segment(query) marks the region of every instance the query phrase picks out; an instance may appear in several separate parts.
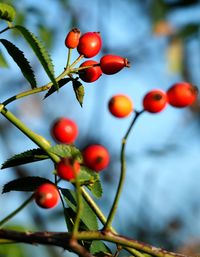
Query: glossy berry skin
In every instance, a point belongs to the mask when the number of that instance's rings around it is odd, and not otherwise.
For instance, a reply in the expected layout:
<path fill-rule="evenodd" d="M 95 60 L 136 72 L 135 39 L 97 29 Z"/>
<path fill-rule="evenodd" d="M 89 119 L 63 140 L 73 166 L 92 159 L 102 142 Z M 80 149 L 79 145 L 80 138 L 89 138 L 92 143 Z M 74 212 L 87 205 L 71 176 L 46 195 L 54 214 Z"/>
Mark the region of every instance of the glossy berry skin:
<path fill-rule="evenodd" d="M 144 110 L 145 110 L 151 113 L 157 113 L 163 110 L 166 106 L 168 102 L 167 94 L 163 91 L 159 89 L 156 89 L 149 92 L 144 96 L 143 100 L 143 104 Z"/>
<path fill-rule="evenodd" d="M 91 83 L 92 82 L 96 81 L 102 74 L 101 67 L 100 69 L 99 63 L 93 60 L 89 60 L 84 62 L 80 65 L 80 67 L 84 67 L 89 66 L 98 65 L 96 66 L 89 68 L 81 70 L 79 75 L 81 79 L 85 82 Z"/>
<path fill-rule="evenodd" d="M 81 34 L 80 30 L 76 28 L 73 28 L 67 35 L 65 39 L 65 46 L 68 48 L 73 49 L 77 47 L 78 45 Z"/>
<path fill-rule="evenodd" d="M 83 155 L 84 165 L 97 172 L 99 172 L 106 168 L 109 164 L 110 160 L 110 156 L 108 151 L 104 146 L 96 144 L 92 145 L 90 145 L 85 148 L 82 153 Z"/>
<path fill-rule="evenodd" d="M 113 96 L 112 97 L 109 101 L 108 106 L 110 113 L 114 116 L 118 118 L 124 118 L 130 115 L 133 111 L 133 103 L 129 96 L 122 94 L 118 94 Z"/>
<path fill-rule="evenodd" d="M 102 45 L 102 42 L 101 37 L 99 32 L 87 32 L 80 37 L 78 46 L 77 47 L 77 51 L 78 51 L 80 55 L 84 55 L 85 58 L 89 58 L 93 57 L 97 55 L 101 49 Z"/>
<path fill-rule="evenodd" d="M 56 120 L 52 126 L 51 131 L 51 133 L 55 140 L 61 143 L 66 144 L 73 144 L 76 139 L 78 135 L 78 128 L 75 122 L 72 120 L 62 117 L 63 118 L 59 118 L 57 121 Z"/>
<path fill-rule="evenodd" d="M 116 73 L 123 69 L 125 67 L 129 67 L 129 63 L 127 58 L 124 58 L 120 56 L 114 55 L 104 55 L 100 60 L 100 65 L 101 69 L 104 74 L 111 75 Z"/>
<path fill-rule="evenodd" d="M 57 165 L 56 167 L 57 173 L 58 176 L 63 179 L 68 181 L 73 180 L 74 180 L 80 171 L 80 165 L 78 161 L 77 160 L 73 160 L 70 158 L 63 158 Z"/>
<path fill-rule="evenodd" d="M 187 82 L 181 82 L 173 85 L 169 88 L 167 92 L 169 104 L 173 106 L 174 107 L 181 108 L 186 107 L 192 104 L 196 101 L 198 93 L 198 89 L 194 86 L 191 84 Z"/>
<path fill-rule="evenodd" d="M 60 198 L 59 193 L 57 187 L 53 184 L 49 183 L 45 183 L 41 185 L 36 189 L 34 197 L 35 197 L 35 202 L 41 207 L 46 209 L 55 207 L 58 203 Z"/>

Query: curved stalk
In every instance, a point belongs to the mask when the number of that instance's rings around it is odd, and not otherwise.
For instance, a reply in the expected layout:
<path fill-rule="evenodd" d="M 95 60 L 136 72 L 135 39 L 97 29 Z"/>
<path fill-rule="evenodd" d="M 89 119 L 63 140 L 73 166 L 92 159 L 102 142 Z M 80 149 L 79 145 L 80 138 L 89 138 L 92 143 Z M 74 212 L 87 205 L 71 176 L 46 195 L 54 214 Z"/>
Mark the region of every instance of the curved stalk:
<path fill-rule="evenodd" d="M 135 123 L 138 118 L 143 112 L 143 110 L 140 112 L 136 112 L 135 110 L 135 116 L 130 125 L 125 135 L 122 140 L 121 151 L 120 155 L 121 165 L 121 170 L 120 177 L 116 194 L 110 212 L 108 216 L 108 218 L 104 227 L 104 230 L 110 230 L 111 228 L 112 222 L 114 218 L 118 205 L 119 200 L 122 190 L 124 183 L 126 173 L 126 169 L 125 152 L 125 148 L 128 137 Z"/>
<path fill-rule="evenodd" d="M 34 194 L 33 194 L 25 201 L 23 202 L 25 203 L 23 203 L 15 210 L 2 220 L 0 222 L 0 227 L 1 227 L 12 218 L 17 214 L 23 209 L 33 200 L 34 196 Z"/>

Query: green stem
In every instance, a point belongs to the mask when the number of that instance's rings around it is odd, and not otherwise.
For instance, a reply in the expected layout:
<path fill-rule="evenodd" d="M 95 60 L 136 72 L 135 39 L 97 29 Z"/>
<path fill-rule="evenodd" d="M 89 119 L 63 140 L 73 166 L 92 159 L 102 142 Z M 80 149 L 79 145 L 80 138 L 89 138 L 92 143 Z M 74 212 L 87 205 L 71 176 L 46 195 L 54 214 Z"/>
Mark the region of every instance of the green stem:
<path fill-rule="evenodd" d="M 48 151 L 48 149 L 50 146 L 48 142 L 42 137 L 31 130 L 23 123 L 13 114 L 5 108 L 3 104 L 0 104 L 0 111 L 3 116 L 7 119 L 16 127 L 22 132 L 35 143 L 48 154 L 48 155 L 54 162 L 58 162 L 60 159 L 58 156 Z"/>
<path fill-rule="evenodd" d="M 8 27 L 7 27 L 4 29 L 0 31 L 0 35 L 1 34 L 6 31 L 10 29 L 9 25 Z"/>
<path fill-rule="evenodd" d="M 24 208 L 33 200 L 34 196 L 34 194 L 32 194 L 26 201 L 15 210 L 2 220 L 0 222 L 0 227 L 1 227 L 12 218 L 17 214 Z"/>
<path fill-rule="evenodd" d="M 71 56 L 72 50 L 73 49 L 69 48 L 68 51 L 67 61 L 66 68 L 67 70 L 69 68 Z"/>
<path fill-rule="evenodd" d="M 105 216 L 99 207 L 94 201 L 84 188 L 82 186 L 81 191 L 82 189 L 82 195 L 86 201 L 92 209 L 103 225 L 105 225 L 107 220 Z M 133 254 L 138 257 L 145 257 L 140 255 L 142 254 L 138 251 L 134 249 L 125 247 L 123 248 L 125 249 L 132 254 Z M 117 234 L 117 232 L 111 225 L 110 230 L 111 232 L 115 234 Z"/>
<path fill-rule="evenodd" d="M 80 55 L 69 67 L 71 70 L 84 56 L 84 55 Z"/>
<path fill-rule="evenodd" d="M 125 148 L 128 137 L 136 121 L 143 111 L 139 112 L 135 112 L 135 116 L 130 125 L 125 135 L 122 140 L 121 151 L 120 157 L 121 163 L 121 170 L 119 182 L 116 194 L 109 214 L 105 225 L 104 228 L 104 230 L 110 230 L 118 205 L 118 204 L 122 191 L 126 174 L 126 167 L 125 152 Z"/>

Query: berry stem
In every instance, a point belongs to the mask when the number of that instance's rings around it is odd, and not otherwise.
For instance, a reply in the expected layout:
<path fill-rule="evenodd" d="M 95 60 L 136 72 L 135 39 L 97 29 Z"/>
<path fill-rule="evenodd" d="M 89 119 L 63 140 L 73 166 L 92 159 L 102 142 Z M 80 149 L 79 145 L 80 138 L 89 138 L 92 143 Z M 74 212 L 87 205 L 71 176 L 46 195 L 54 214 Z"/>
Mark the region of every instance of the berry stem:
<path fill-rule="evenodd" d="M 135 111 L 135 115 L 125 135 L 122 140 L 121 150 L 120 157 L 121 165 L 121 169 L 120 178 L 116 194 L 107 220 L 103 230 L 109 230 L 111 229 L 111 225 L 115 215 L 118 205 L 124 183 L 126 172 L 126 167 L 125 152 L 125 148 L 128 137 L 135 123 L 138 118 L 144 111 L 143 110 L 139 112 Z"/>
<path fill-rule="evenodd" d="M 72 48 L 68 48 L 68 53 L 67 60 L 66 69 L 68 69 L 70 65 L 71 54 L 72 52 Z"/>
<path fill-rule="evenodd" d="M 79 56 L 69 67 L 70 71 L 83 57 L 85 56 L 83 55 L 79 55 Z"/>
<path fill-rule="evenodd" d="M 12 212 L 6 217 L 0 221 L 0 228 L 7 222 L 11 219 L 23 209 L 33 200 L 34 196 L 34 194 L 32 194 L 29 198 L 22 203 L 17 209 Z"/>

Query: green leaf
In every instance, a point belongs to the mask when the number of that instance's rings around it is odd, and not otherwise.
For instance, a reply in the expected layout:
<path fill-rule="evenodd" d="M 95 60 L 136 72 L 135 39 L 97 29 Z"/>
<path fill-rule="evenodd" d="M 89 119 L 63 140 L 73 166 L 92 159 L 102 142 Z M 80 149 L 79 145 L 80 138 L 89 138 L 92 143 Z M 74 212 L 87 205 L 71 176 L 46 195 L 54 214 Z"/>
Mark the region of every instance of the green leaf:
<path fill-rule="evenodd" d="M 69 78 L 64 78 L 62 79 L 58 82 L 59 88 L 63 87 L 64 85 L 71 81 L 71 79 Z M 49 89 L 49 90 L 44 97 L 44 99 L 51 95 L 52 94 L 57 91 L 57 90 L 54 85 Z"/>
<path fill-rule="evenodd" d="M 76 98 L 81 106 L 81 108 L 83 104 L 84 92 L 84 88 L 81 82 L 77 80 L 73 80 L 73 89 L 76 96 Z"/>
<path fill-rule="evenodd" d="M 89 230 L 98 230 L 98 225 L 97 218 L 95 214 L 91 208 L 86 201 L 82 198 L 83 208 L 81 215 L 81 220 L 86 226 Z M 76 194 L 74 191 L 67 189 L 61 189 L 61 191 L 68 206 L 70 208 L 75 212 L 76 212 L 77 201 L 76 200 Z"/>
<path fill-rule="evenodd" d="M 49 55 L 44 47 L 41 43 L 36 37 L 36 36 L 24 27 L 19 25 L 16 25 L 14 28 L 18 30 L 24 37 L 26 41 L 27 41 L 38 58 L 43 67 L 47 74 L 50 79 L 57 90 L 59 88 L 58 84 L 55 79 L 54 74 L 54 68 L 51 60 L 49 56 Z"/>
<path fill-rule="evenodd" d="M 92 244 L 90 246 L 90 253 L 93 254 L 97 254 L 101 253 L 105 254 L 103 256 L 112 254 L 111 250 L 101 241 L 92 241 Z"/>
<path fill-rule="evenodd" d="M 53 183 L 47 179 L 40 177 L 23 177 L 25 178 L 21 178 L 14 180 L 13 180 L 4 185 L 2 192 L 2 193 L 6 193 L 12 191 L 31 191 L 29 192 L 35 191 L 35 189 L 39 186 L 44 183 Z"/>
<path fill-rule="evenodd" d="M 8 64 L 3 54 L 0 52 L 0 67 L 5 68 L 9 67 L 8 66 Z"/>
<path fill-rule="evenodd" d="M 24 164 L 31 163 L 37 161 L 39 161 L 44 160 L 49 158 L 43 150 L 39 148 L 35 149 L 29 150 L 19 154 L 15 155 L 14 156 L 10 158 L 2 164 L 1 169 L 6 169 L 4 168 L 12 167 Z"/>
<path fill-rule="evenodd" d="M 34 74 L 32 68 L 29 63 L 27 59 L 25 58 L 24 53 L 20 50 L 13 44 L 7 40 L 3 39 L 0 39 L 0 41 L 4 46 L 9 54 L 13 59 L 21 70 L 23 75 L 27 79 L 31 86 L 31 88 L 36 88 L 36 82 Z"/>
<path fill-rule="evenodd" d="M 102 197 L 103 192 L 100 180 L 100 177 L 98 173 L 84 166 L 81 166 L 81 170 L 78 178 L 79 178 L 81 184 L 85 184 L 89 190 L 90 190 L 93 195 L 94 196 L 99 199 L 100 198 Z M 87 182 L 87 177 L 90 177 L 89 180 L 90 183 L 85 183 L 83 182 L 85 178 L 85 182 Z M 83 181 L 80 180 L 83 179 Z"/>
<path fill-rule="evenodd" d="M 0 3 L 0 19 L 1 19 L 11 22 L 14 20 L 15 16 L 15 9 L 10 5 L 2 3 Z"/>
<path fill-rule="evenodd" d="M 55 154 L 62 158 L 72 158 L 77 161 L 82 162 L 82 155 L 79 149 L 77 148 L 73 145 L 58 144 L 50 148 L 49 149 L 50 152 Z"/>

